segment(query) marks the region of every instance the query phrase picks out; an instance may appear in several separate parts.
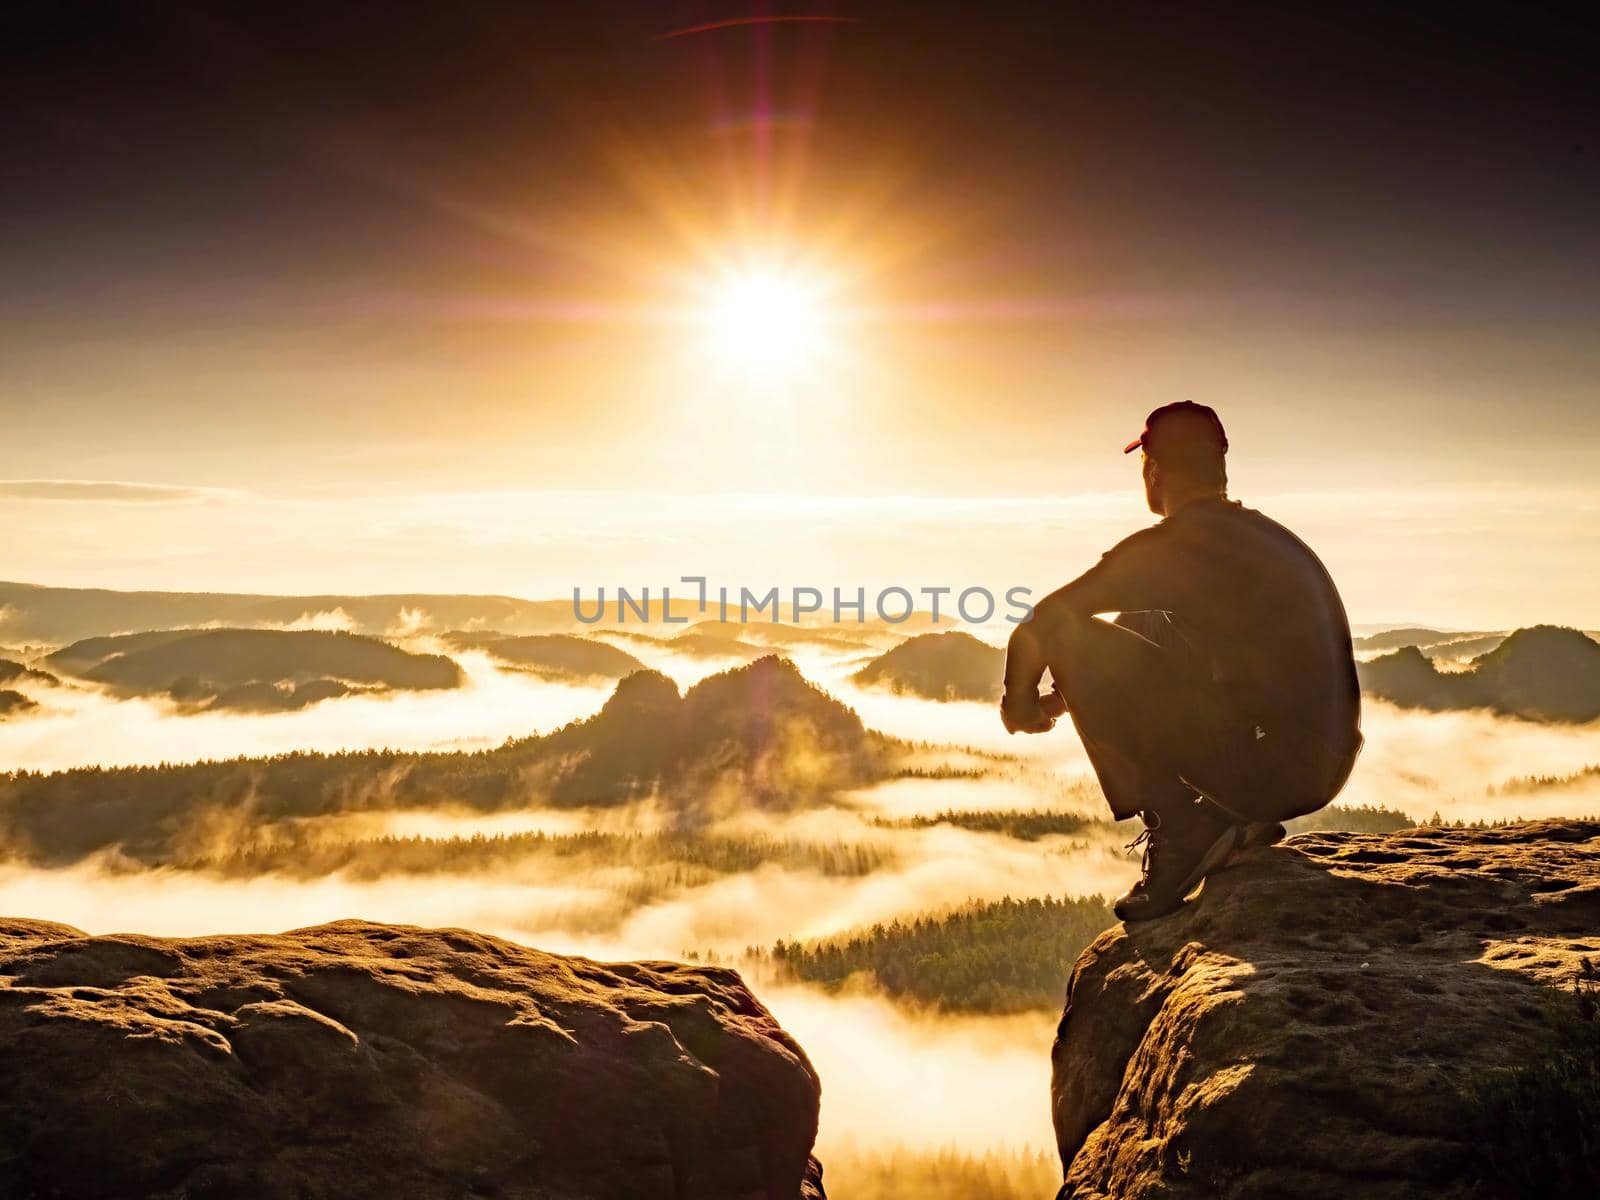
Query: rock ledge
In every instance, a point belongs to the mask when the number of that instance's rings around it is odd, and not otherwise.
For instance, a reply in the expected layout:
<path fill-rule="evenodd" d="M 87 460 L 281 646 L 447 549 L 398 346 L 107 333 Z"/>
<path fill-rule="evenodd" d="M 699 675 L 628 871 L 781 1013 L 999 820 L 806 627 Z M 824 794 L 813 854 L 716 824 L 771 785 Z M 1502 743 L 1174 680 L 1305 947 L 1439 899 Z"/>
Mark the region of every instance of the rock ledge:
<path fill-rule="evenodd" d="M 165 939 L 123 935 L 92 938 L 61 924 L 0 920 L 0 1196 L 76 1199 L 382 1197 L 533 1200 L 675 1197 L 781 1200 L 821 1193 L 811 1150 L 820 1100 L 817 1076 L 801 1050 L 730 970 L 659 962 L 604 964 L 540 952 L 481 934 L 346 921 L 277 935 Z"/>
<path fill-rule="evenodd" d="M 1075 968 L 1053 1055 L 1052 1112 L 1067 1177 L 1062 1195 L 1076 1200 L 1199 1197 L 1407 1198 L 1479 1195 L 1459 1101 L 1460 1086 L 1479 1071 L 1521 1063 L 1548 1020 L 1547 987 L 1570 982 L 1582 957 L 1600 955 L 1600 821 L 1546 821 L 1488 830 L 1413 829 L 1389 835 L 1306 834 L 1254 855 L 1210 880 L 1199 899 L 1174 917 L 1105 933 L 1086 951 Z"/>

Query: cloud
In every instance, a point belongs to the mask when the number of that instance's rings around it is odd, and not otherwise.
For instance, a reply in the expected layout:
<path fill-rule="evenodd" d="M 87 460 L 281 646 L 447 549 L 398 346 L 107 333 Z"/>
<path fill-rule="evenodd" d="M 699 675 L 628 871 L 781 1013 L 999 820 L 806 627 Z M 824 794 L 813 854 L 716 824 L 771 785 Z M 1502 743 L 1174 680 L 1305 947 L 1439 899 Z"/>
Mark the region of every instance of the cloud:
<path fill-rule="evenodd" d="M 912 1147 L 927 1151 L 952 1146 L 978 1151 L 1053 1149 L 1049 1110 L 1049 1044 L 1056 1018 L 1054 1013 L 1029 1013 L 1006 1017 L 913 1013 L 874 994 L 827 995 L 811 988 L 758 980 L 758 995 L 785 1027 L 800 1040 L 825 1083 L 818 1150 L 828 1168 L 828 1152 L 847 1153 L 853 1143 L 881 1148 Z"/>
<path fill-rule="evenodd" d="M 6 769 L 57 770 L 86 765 L 138 765 L 284 753 L 300 750 L 328 752 L 387 747 L 404 750 L 486 749 L 510 738 L 548 731 L 597 711 L 611 690 L 605 686 L 547 683 L 519 673 L 498 671 L 483 654 L 464 653 L 456 657 L 469 679 L 465 688 L 350 696 L 291 712 L 244 716 L 220 711 L 181 716 L 159 699 L 118 700 L 85 685 L 56 689 L 35 720 L 0 723 L 0 761 Z"/>
<path fill-rule="evenodd" d="M 232 494 L 227 489 L 217 489 L 118 481 L 80 480 L 0 480 L 0 500 L 32 500 L 109 503 L 190 503 Z"/>
<path fill-rule="evenodd" d="M 480 869 L 424 874 L 229 877 L 200 871 L 138 870 L 112 855 L 57 870 L 0 862 L 0 911 L 59 920 L 99 933 L 122 928 L 169 935 L 286 928 L 357 915 L 377 920 L 476 928 L 551 950 L 606 958 L 679 957 L 689 948 L 735 959 L 744 946 L 833 933 L 945 909 L 971 898 L 1117 892 L 1134 877 L 1138 862 L 1119 851 L 1120 830 L 1028 843 L 954 827 L 887 828 L 876 821 L 945 809 L 1082 808 L 1087 764 L 1069 726 L 1046 738 L 1007 738 L 988 705 L 948 704 L 860 692 L 842 683 L 843 659 L 815 658 L 813 676 L 861 707 L 870 725 L 942 744 L 922 751 L 930 766 L 946 762 L 983 769 L 979 778 L 905 778 L 849 793 L 837 807 L 789 812 L 732 811 L 709 824 L 706 835 L 864 848 L 880 853 L 883 865 L 866 874 L 827 875 L 805 865 L 775 860 L 739 874 L 683 872 L 666 862 L 606 860 L 584 853 L 542 853 Z M 825 993 L 751 966 L 756 991 L 806 1048 L 825 1080 L 820 1152 L 852 1179 L 853 1143 L 876 1152 L 1048 1153 L 1049 1012 L 1000 1017 L 917 1012 L 867 989 Z M 446 695 L 338 699 L 307 713 L 251 717 L 175 717 L 146 702 L 113 702 L 95 693 L 64 688 L 47 715 L 0 731 L 0 761 L 63 765 L 93 755 L 109 761 L 155 761 L 316 746 L 475 746 L 594 711 L 608 689 L 563 688 L 497 669 L 482 655 L 468 654 L 469 687 Z M 1600 776 L 1579 773 L 1595 761 L 1597 727 L 1543 726 L 1481 712 L 1434 714 L 1367 703 L 1367 748 L 1343 800 L 1471 819 L 1594 811 L 1600 803 Z M 646 802 L 607 812 L 362 809 L 307 823 L 303 833 L 330 838 L 494 836 L 519 832 L 645 832 L 671 826 L 671 812 Z M 224 826 L 195 829 L 201 839 L 251 832 Z M 1563 777 L 1546 787 L 1512 782 L 1531 774 Z"/>
<path fill-rule="evenodd" d="M 293 621 L 280 627 L 286 630 L 297 631 L 311 630 L 354 633 L 359 631 L 358 622 L 342 607 L 335 607 L 331 609 L 303 613 Z"/>

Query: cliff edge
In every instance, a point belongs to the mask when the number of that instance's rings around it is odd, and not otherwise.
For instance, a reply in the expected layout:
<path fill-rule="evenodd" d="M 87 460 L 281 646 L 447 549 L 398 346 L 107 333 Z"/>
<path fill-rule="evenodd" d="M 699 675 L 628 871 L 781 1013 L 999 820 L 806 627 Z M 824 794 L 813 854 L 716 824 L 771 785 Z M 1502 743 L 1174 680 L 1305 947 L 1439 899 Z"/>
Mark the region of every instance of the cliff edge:
<path fill-rule="evenodd" d="M 1077 1200 L 1211 1197 L 1398 1198 L 1498 1195 L 1484 1180 L 1467 1096 L 1480 1080 L 1537 1056 L 1553 1016 L 1551 987 L 1571 984 L 1584 957 L 1600 955 L 1600 821 L 1544 821 L 1496 829 L 1412 829 L 1388 835 L 1307 834 L 1253 855 L 1209 880 L 1200 899 L 1170 918 L 1108 931 L 1084 952 L 1074 971 L 1053 1054 L 1052 1111 L 1066 1176 L 1061 1196 Z"/>
<path fill-rule="evenodd" d="M 47 921 L 0 921 L 0 1195 L 78 1200 L 403 1197 L 419 1200 L 674 1197 L 781 1200 L 820 1195 L 819 1167 L 809 1158 L 818 1116 L 818 1078 L 801 1050 L 730 970 L 659 962 L 606 964 L 540 952 L 481 934 L 348 921 L 276 935 L 165 939 L 127 935 L 95 937 Z"/>

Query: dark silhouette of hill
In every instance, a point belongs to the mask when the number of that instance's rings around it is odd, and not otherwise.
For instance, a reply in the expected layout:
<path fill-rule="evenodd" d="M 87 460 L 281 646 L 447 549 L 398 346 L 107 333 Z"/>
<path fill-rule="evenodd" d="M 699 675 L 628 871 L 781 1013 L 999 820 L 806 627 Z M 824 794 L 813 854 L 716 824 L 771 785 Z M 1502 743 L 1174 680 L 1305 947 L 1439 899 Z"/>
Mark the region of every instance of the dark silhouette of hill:
<path fill-rule="evenodd" d="M 7 659 L 0 659 L 0 684 L 7 684 L 17 682 L 24 682 L 48 685 L 52 685 L 59 682 L 55 676 L 47 672 L 32 669 L 19 662 Z"/>
<path fill-rule="evenodd" d="M 38 707 L 37 702 L 22 693 L 8 689 L 0 689 L 0 720 L 29 711 Z"/>
<path fill-rule="evenodd" d="M 1005 652 L 961 631 L 916 635 L 876 658 L 851 677 L 855 682 L 938 700 L 994 700 L 1000 696 L 1004 671 Z"/>
<path fill-rule="evenodd" d="M 854 712 L 811 685 L 788 660 L 770 656 L 699 682 L 680 698 L 675 683 L 657 672 L 641 671 L 623 680 L 596 716 L 557 731 L 538 742 L 534 777 L 556 804 L 617 803 L 663 790 L 689 806 L 724 787 L 733 787 L 744 802 L 777 807 L 814 800 L 870 776 L 872 763 L 867 733 Z"/>
<path fill-rule="evenodd" d="M 1405 707 L 1439 710 L 1482 706 L 1476 692 L 1464 676 L 1446 676 L 1415 645 L 1407 647 L 1356 665 L 1363 691 Z"/>
<path fill-rule="evenodd" d="M 268 831 L 279 822 L 362 809 L 458 806 L 486 811 L 542 805 L 573 807 L 610 806 L 654 796 L 690 820 L 713 806 L 788 807 L 820 802 L 840 789 L 888 776 L 886 746 L 865 730 L 854 712 L 810 685 L 789 662 L 771 657 L 700 681 L 683 696 L 667 677 L 645 670 L 623 679 L 598 713 L 543 736 L 514 740 L 489 751 L 408 753 L 385 750 L 326 755 L 312 753 L 155 767 L 85 768 L 45 775 L 25 772 L 0 776 L 0 846 L 29 861 L 59 866 L 114 847 L 134 861 L 152 865 L 184 861 L 232 846 L 243 831 Z"/>
<path fill-rule="evenodd" d="M 297 707 L 357 690 L 425 690 L 460 686 L 463 678 L 459 667 L 445 656 L 413 654 L 373 638 L 336 632 L 244 629 L 157 630 L 141 634 L 90 639 L 70 645 L 44 660 L 59 670 L 108 687 L 122 695 L 166 696 L 193 707 L 271 710 Z"/>
<path fill-rule="evenodd" d="M 92 637 L 75 642 L 48 655 L 45 660 L 64 674 L 82 676 L 114 656 L 137 653 L 156 648 L 199 634 L 202 630 L 186 628 L 151 630 L 138 633 Z"/>
<path fill-rule="evenodd" d="M 1486 708 L 1527 719 L 1556 722 L 1586 722 L 1600 718 L 1600 643 L 1577 630 L 1552 626 L 1537 626 L 1513 632 L 1498 647 L 1472 660 L 1466 671 L 1442 672 L 1414 645 L 1358 665 L 1364 691 L 1403 706 L 1439 710 Z"/>
<path fill-rule="evenodd" d="M 1460 661 L 1486 653 L 1503 643 L 1508 635 L 1505 631 L 1479 632 L 1445 632 L 1421 628 L 1408 628 L 1386 631 L 1354 640 L 1355 650 L 1362 652 L 1392 651 L 1410 646 L 1415 647 L 1430 659 Z"/>
<path fill-rule="evenodd" d="M 1406 627 L 1384 630 L 1370 635 L 1354 638 L 1353 645 L 1359 651 L 1391 651 L 1411 646 L 1424 650 L 1456 641 L 1493 636 L 1503 637 L 1505 633 L 1491 634 L 1487 631 L 1452 632 L 1423 627 Z"/>
<path fill-rule="evenodd" d="M 445 638 L 446 643 L 458 649 L 481 649 L 500 662 L 549 678 L 602 678 L 616 680 L 645 667 L 639 659 L 617 647 L 575 635 L 551 634 L 516 636 L 500 634 L 448 634 Z"/>
<path fill-rule="evenodd" d="M 1600 644 L 1577 630 L 1552 626 L 1537 626 L 1515 632 L 1495 649 L 1473 660 L 1472 674 L 1491 695 L 1496 708 L 1540 720 L 1582 722 L 1600 718 Z"/>

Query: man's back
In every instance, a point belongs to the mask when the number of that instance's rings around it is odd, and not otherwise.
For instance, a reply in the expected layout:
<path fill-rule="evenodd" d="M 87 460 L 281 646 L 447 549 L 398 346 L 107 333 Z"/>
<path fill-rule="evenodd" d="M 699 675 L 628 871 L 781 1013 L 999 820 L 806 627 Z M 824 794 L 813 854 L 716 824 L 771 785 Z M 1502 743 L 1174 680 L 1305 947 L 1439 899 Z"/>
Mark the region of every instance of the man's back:
<path fill-rule="evenodd" d="M 1167 519 L 1122 541 L 1078 585 L 1096 597 L 1095 611 L 1163 610 L 1171 613 L 1217 681 L 1252 719 L 1284 718 L 1324 738 L 1336 753 L 1353 749 L 1359 740 L 1359 695 L 1347 616 L 1330 576 L 1312 551 L 1284 526 L 1234 501 L 1207 499 L 1187 504 Z"/>

